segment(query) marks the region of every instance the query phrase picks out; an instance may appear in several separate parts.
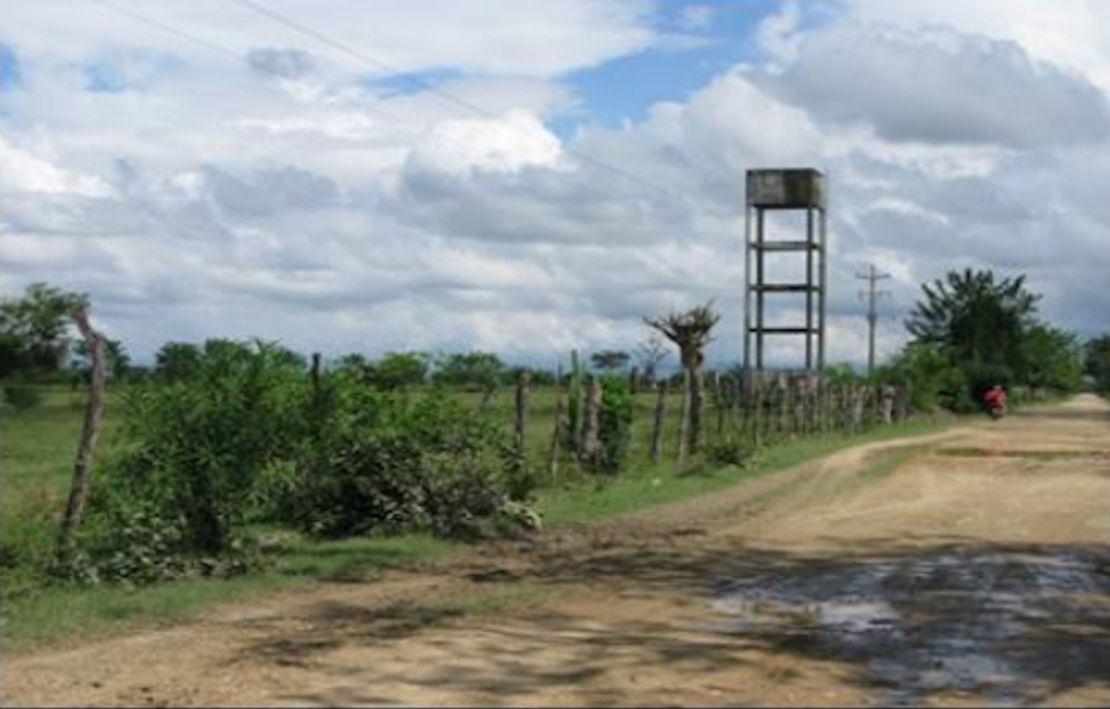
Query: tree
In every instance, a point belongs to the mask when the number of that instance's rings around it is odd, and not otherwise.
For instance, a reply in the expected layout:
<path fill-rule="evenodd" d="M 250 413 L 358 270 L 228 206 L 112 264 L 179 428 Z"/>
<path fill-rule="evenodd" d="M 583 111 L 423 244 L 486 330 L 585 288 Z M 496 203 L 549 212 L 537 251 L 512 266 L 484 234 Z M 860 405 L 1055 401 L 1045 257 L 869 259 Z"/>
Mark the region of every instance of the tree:
<path fill-rule="evenodd" d="M 669 356 L 664 340 L 653 333 L 648 339 L 638 345 L 636 349 L 636 357 L 639 364 L 639 369 L 645 381 L 654 383 L 658 368 L 664 359 Z"/>
<path fill-rule="evenodd" d="M 591 355 L 591 362 L 596 368 L 608 371 L 620 369 L 627 365 L 630 359 L 630 355 L 627 352 L 618 350 L 602 350 Z"/>
<path fill-rule="evenodd" d="M 1087 341 L 1084 347 L 1084 369 L 1087 375 L 1093 379 L 1096 390 L 1103 392 L 1110 392 L 1110 335 L 1104 335 Z"/>
<path fill-rule="evenodd" d="M 406 352 L 402 353 L 390 352 L 385 355 L 374 364 L 373 383 L 384 389 L 396 389 L 417 386 L 425 382 L 429 369 L 430 355 L 422 352 Z"/>
<path fill-rule="evenodd" d="M 193 343 L 177 342 L 166 342 L 155 355 L 155 375 L 165 380 L 173 382 L 188 380 L 199 372 L 202 360 L 202 354 L 199 346 Z"/>
<path fill-rule="evenodd" d="M 711 301 L 703 305 L 696 306 L 683 313 L 673 313 L 657 318 L 645 318 L 645 323 L 658 331 L 679 348 L 681 364 L 685 371 L 689 410 L 684 412 L 684 417 L 688 417 L 687 437 L 686 442 L 691 453 L 695 455 L 699 451 L 701 436 L 701 417 L 703 405 L 701 370 L 704 360 L 704 349 L 712 339 L 710 333 L 721 317 L 713 310 Z"/>
<path fill-rule="evenodd" d="M 910 390 L 910 407 L 917 411 L 932 411 L 939 407 L 960 411 L 975 411 L 976 405 L 970 397 L 965 374 L 952 360 L 943 346 L 933 343 L 910 343 L 890 362 L 876 371 L 880 380 L 899 384 Z"/>
<path fill-rule="evenodd" d="M 454 353 L 440 357 L 434 377 L 438 383 L 489 392 L 495 388 L 505 367 L 504 363 L 493 353 L 471 352 L 469 353 Z"/>
<path fill-rule="evenodd" d="M 1025 289 L 1023 276 L 998 280 L 991 270 L 975 271 L 966 268 L 963 272 L 949 271 L 944 280 L 938 279 L 932 284 L 923 284 L 924 299 L 918 301 L 905 325 L 916 343 L 930 343 L 942 346 L 951 360 L 966 376 L 970 395 L 977 401 L 983 390 L 994 384 L 1010 384 L 1026 370 L 1028 360 L 1024 341 L 1028 331 L 1035 323 L 1036 304 L 1040 296 L 1031 293 Z"/>
<path fill-rule="evenodd" d="M 0 378 L 6 378 L 16 373 L 49 374 L 57 372 L 65 366 L 74 341 L 71 335 L 71 318 L 87 305 L 87 295 L 70 292 L 42 283 L 34 283 L 27 287 L 22 298 L 0 299 Z"/>
<path fill-rule="evenodd" d="M 1028 330 L 1025 336 L 1024 352 L 1027 364 L 1023 380 L 1031 387 L 1039 389 L 1051 389 L 1063 392 L 1073 392 L 1078 390 L 1082 383 L 1082 362 L 1081 351 L 1075 336 L 1072 334 L 1045 324 L 1036 324 Z"/>

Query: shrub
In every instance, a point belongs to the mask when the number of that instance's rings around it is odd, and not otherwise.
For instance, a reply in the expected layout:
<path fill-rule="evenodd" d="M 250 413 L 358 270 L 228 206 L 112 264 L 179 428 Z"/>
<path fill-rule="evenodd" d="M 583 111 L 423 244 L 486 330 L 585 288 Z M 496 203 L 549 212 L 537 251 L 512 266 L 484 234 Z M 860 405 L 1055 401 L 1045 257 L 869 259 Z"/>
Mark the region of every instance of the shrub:
<path fill-rule="evenodd" d="M 604 473 L 615 474 L 620 470 L 626 455 L 631 438 L 631 426 L 633 415 L 633 401 L 627 378 L 619 375 L 610 375 L 602 379 L 602 397 L 598 420 L 598 433 L 599 449 L 596 464 L 597 469 Z"/>
<path fill-rule="evenodd" d="M 236 536 L 217 555 L 203 555 L 192 548 L 187 521 L 184 515 L 167 511 L 152 501 L 116 495 L 96 507 L 89 524 L 78 537 L 76 548 L 68 558 L 57 561 L 50 571 L 55 581 L 92 585 L 103 583 L 120 583 L 139 586 L 195 575 L 227 577 L 244 573 L 262 566 L 264 562 L 257 543 L 252 539 Z"/>
<path fill-rule="evenodd" d="M 531 489 L 530 475 L 513 456 L 513 449 L 505 431 L 458 402 L 434 392 L 413 400 L 390 392 L 360 392 L 340 398 L 324 438 L 307 447 L 297 465 L 299 482 L 286 488 L 292 496 L 279 506 L 292 513 L 293 521 L 311 533 L 326 536 L 423 530 L 446 536 L 473 536 L 483 520 L 495 517 L 510 499 L 523 499 Z"/>

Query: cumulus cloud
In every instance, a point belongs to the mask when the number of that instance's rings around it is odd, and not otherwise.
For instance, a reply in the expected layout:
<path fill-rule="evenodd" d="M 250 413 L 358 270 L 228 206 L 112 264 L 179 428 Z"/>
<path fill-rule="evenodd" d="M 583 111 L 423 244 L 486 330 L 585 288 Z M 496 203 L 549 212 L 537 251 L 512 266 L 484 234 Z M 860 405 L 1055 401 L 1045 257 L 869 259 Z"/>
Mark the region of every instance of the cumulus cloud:
<path fill-rule="evenodd" d="M 1015 148 L 1103 141 L 1110 133 L 1110 122 L 1105 95 L 1088 80 L 1049 63 L 1034 61 L 1019 44 L 937 28 L 911 32 L 892 27 L 854 24 L 810 32 L 799 42 L 796 59 L 779 74 L 766 77 L 764 85 L 827 120 L 861 122 L 873 127 L 879 137 L 894 141 L 918 141 L 937 144 L 968 143 L 995 144 Z"/>

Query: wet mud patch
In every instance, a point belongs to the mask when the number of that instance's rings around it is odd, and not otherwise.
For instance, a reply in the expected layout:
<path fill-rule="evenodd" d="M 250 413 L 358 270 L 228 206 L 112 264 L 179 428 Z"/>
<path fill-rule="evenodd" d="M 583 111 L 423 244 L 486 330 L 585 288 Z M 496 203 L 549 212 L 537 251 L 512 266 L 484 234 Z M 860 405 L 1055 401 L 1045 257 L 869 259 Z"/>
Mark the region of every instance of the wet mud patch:
<path fill-rule="evenodd" d="M 729 616 L 721 630 L 753 641 L 773 652 L 855 663 L 864 668 L 864 682 L 879 691 L 879 704 L 915 705 L 946 697 L 976 697 L 991 704 L 1022 704 L 1044 700 L 1059 691 L 1096 684 L 1104 685 L 1110 677 L 1110 558 L 1104 550 L 1096 552 L 951 550 L 861 561 L 750 577 L 734 584 L 712 604 L 716 610 Z"/>

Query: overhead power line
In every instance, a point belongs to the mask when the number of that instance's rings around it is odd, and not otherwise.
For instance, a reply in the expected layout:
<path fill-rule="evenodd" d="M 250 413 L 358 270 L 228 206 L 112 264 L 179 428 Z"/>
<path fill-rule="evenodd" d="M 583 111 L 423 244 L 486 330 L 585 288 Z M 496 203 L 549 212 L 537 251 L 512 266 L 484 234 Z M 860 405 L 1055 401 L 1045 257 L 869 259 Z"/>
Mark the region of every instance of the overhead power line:
<path fill-rule="evenodd" d="M 235 50 L 169 24 L 106 0 L 90 0 L 91 2 L 143 24 L 150 26 L 177 37 L 191 42 L 234 59 L 238 62 L 242 62 L 247 58 L 244 54 Z M 375 106 L 361 104 L 360 108 L 390 121 L 399 126 L 407 127 L 416 132 L 420 130 L 400 118 Z M 284 75 L 263 65 L 252 65 L 252 68 L 280 79 L 288 79 Z"/>
<path fill-rule="evenodd" d="M 459 107 L 486 118 L 499 118 L 497 113 L 474 102 L 456 95 L 418 77 L 413 76 L 384 61 L 271 9 L 255 0 L 233 0 L 233 1 L 258 13 L 287 28 L 310 37 L 332 48 L 388 74 L 407 82 L 412 86 L 433 94 Z M 603 161 L 571 148 L 565 147 L 566 152 L 581 161 L 621 176 L 673 196 L 682 196 L 677 191 L 607 162 Z"/>

